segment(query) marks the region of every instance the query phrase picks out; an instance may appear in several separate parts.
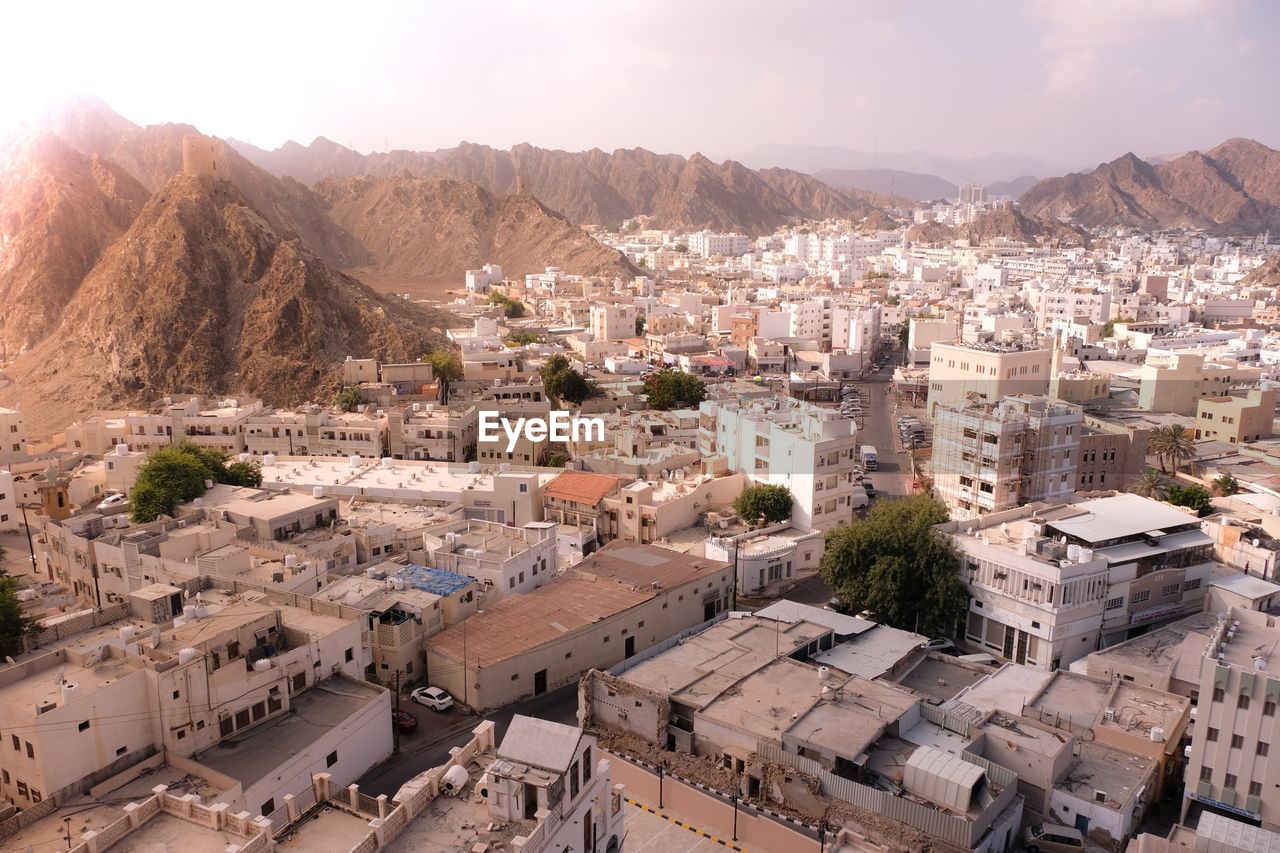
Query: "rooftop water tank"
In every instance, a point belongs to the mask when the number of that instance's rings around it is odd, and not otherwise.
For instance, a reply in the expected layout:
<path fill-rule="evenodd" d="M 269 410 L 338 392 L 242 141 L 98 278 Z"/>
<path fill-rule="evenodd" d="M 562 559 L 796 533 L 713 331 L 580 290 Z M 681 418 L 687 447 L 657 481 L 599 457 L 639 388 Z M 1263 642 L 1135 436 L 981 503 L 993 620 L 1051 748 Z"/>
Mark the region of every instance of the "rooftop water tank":
<path fill-rule="evenodd" d="M 263 457 L 263 467 L 271 467 L 275 464 L 276 460 L 275 454 L 270 453 L 266 453 Z"/>
<path fill-rule="evenodd" d="M 469 775 L 466 769 L 459 765 L 454 765 L 445 774 L 443 778 L 443 786 L 445 793 L 456 794 L 462 793 L 469 781 Z"/>
<path fill-rule="evenodd" d="M 198 649 L 191 647 L 184 647 L 179 650 L 179 660 L 180 664 L 186 664 L 198 659 L 201 655 Z"/>
<path fill-rule="evenodd" d="M 126 456 L 129 452 L 129 445 L 125 443 L 117 444 L 117 455 L 122 456 Z"/>
<path fill-rule="evenodd" d="M 351 454 L 348 459 L 348 463 L 350 468 L 358 468 L 361 463 L 361 458 L 359 454 Z"/>
<path fill-rule="evenodd" d="M 293 568 L 297 562 L 297 558 L 296 554 L 285 554 L 283 562 L 286 568 Z"/>
<path fill-rule="evenodd" d="M 312 494 L 313 498 L 318 499 L 322 499 L 324 496 L 324 491 L 323 487 L 317 486 L 312 488 Z"/>
<path fill-rule="evenodd" d="M 380 467 L 387 470 L 392 469 L 394 465 L 394 459 L 391 457 L 382 457 L 380 460 Z"/>
<path fill-rule="evenodd" d="M 259 672 L 264 672 L 270 670 L 272 667 L 272 661 L 266 657 L 255 662 L 253 666 L 254 671 Z"/>

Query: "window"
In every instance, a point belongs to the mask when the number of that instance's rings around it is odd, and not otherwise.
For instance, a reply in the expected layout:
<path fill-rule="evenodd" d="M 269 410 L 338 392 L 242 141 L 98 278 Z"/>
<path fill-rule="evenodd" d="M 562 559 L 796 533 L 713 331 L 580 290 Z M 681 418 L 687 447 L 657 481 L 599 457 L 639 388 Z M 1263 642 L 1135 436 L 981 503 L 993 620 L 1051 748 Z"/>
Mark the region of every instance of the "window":
<path fill-rule="evenodd" d="M 1185 591 L 1199 588 L 1201 584 L 1201 579 L 1199 578 L 1184 581 L 1183 590 Z"/>
<path fill-rule="evenodd" d="M 573 762 L 569 770 L 570 796 L 571 800 L 577 797 L 579 792 L 579 766 L 578 762 Z"/>
<path fill-rule="evenodd" d="M 346 662 L 352 662 L 354 656 L 353 652 L 353 648 L 348 648 L 345 650 L 344 657 Z"/>
<path fill-rule="evenodd" d="M 1266 757 L 1269 753 L 1269 743 L 1259 741 L 1256 746 L 1256 755 Z"/>
<path fill-rule="evenodd" d="M 1276 711 L 1276 703 L 1270 700 L 1264 701 L 1263 716 L 1274 716 Z"/>
<path fill-rule="evenodd" d="M 338 754 L 336 750 L 329 753 L 326 757 L 326 767 L 331 767 L 335 765 L 338 759 Z"/>
<path fill-rule="evenodd" d="M 235 713 L 235 728 L 240 729 L 249 726 L 251 720 L 250 711 L 247 707 Z"/>
<path fill-rule="evenodd" d="M 1248 709 L 1250 704 L 1250 696 L 1242 694 L 1238 697 L 1237 706 L 1240 709 Z"/>
<path fill-rule="evenodd" d="M 1142 603 L 1148 601 L 1151 595 L 1150 590 L 1143 590 L 1132 594 L 1130 600 L 1132 604 Z"/>
<path fill-rule="evenodd" d="M 87 731 L 90 727 L 90 721 L 82 721 L 78 726 L 78 731 L 82 732 Z"/>
<path fill-rule="evenodd" d="M 1257 797 L 1261 795 L 1262 785 L 1261 787 L 1261 782 L 1251 781 L 1249 787 L 1249 795 Z"/>
<path fill-rule="evenodd" d="M 1223 702 L 1225 698 L 1225 692 L 1223 688 L 1215 688 L 1212 695 L 1212 702 L 1217 703 Z"/>
<path fill-rule="evenodd" d="M 1237 782 L 1237 775 L 1229 773 L 1225 775 L 1224 784 L 1225 788 L 1231 789 L 1235 789 Z"/>
<path fill-rule="evenodd" d="M 179 740 L 185 739 L 186 733 L 185 729 L 179 729 L 176 733 L 176 738 Z"/>
<path fill-rule="evenodd" d="M 175 690 L 172 694 L 172 698 L 175 700 L 179 700 L 180 698 L 180 692 L 179 690 Z"/>
<path fill-rule="evenodd" d="M 591 747 L 588 746 L 584 749 L 583 758 L 582 776 L 584 785 L 591 779 L 592 768 Z"/>
<path fill-rule="evenodd" d="M 117 757 L 124 756 L 127 751 L 127 746 L 122 746 L 116 749 L 116 753 Z"/>
<path fill-rule="evenodd" d="M 1216 742 L 1218 739 L 1219 730 L 1213 727 L 1209 727 L 1207 731 L 1207 735 L 1206 740 L 1210 742 Z"/>
<path fill-rule="evenodd" d="M 1124 605 L 1124 596 L 1109 598 L 1106 603 L 1106 609 L 1118 609 Z"/>
<path fill-rule="evenodd" d="M 26 749 L 26 753 L 28 758 L 34 759 L 34 752 L 32 744 L 29 742 L 25 742 Z"/>
<path fill-rule="evenodd" d="M 1181 585 L 1175 582 L 1175 583 L 1163 586 L 1161 590 L 1161 596 L 1166 597 L 1177 594 L 1180 591 Z"/>
<path fill-rule="evenodd" d="M 262 806 L 260 812 L 261 815 L 266 816 L 272 814 L 275 810 L 274 798 L 269 798 Z"/>
<path fill-rule="evenodd" d="M 1239 734 L 1233 734 L 1231 740 L 1231 748 L 1235 749 L 1239 749 L 1243 747 L 1243 736 Z"/>
<path fill-rule="evenodd" d="M 230 716 L 219 719 L 219 724 L 220 736 L 225 737 L 230 736 L 234 730 L 234 724 Z"/>
<path fill-rule="evenodd" d="M 11 735 L 13 748 L 15 750 L 21 750 L 21 743 L 19 738 L 15 735 Z"/>

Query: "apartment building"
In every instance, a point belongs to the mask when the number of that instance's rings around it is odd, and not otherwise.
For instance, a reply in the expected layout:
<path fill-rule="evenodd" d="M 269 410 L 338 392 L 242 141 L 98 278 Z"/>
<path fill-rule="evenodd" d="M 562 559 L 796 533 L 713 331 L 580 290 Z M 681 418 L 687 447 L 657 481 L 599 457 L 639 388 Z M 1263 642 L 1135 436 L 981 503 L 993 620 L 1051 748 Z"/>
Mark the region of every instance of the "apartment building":
<path fill-rule="evenodd" d="M 794 497 L 792 523 L 804 529 L 827 530 L 851 519 L 856 477 L 861 471 L 855 425 L 832 410 L 789 399 L 772 397 L 760 400 L 708 400 L 700 404 L 700 428 L 699 447 L 705 455 L 717 454 L 726 457 L 730 469 L 745 474 L 751 482 L 786 486 Z"/>
<path fill-rule="evenodd" d="M 345 784 L 390 753 L 389 693 L 361 681 L 368 655 L 361 645 L 361 625 L 354 610 L 327 615 L 298 607 L 275 605 L 262 593 L 204 591 L 203 599 L 184 611 L 178 589 L 162 586 L 157 597 L 142 589 L 131 597 L 134 620 L 91 630 L 0 672 L 0 730 L 6 733 L 0 792 L 26 807 L 47 798 L 80 793 L 160 750 L 199 761 L 241 783 L 244 800 L 255 813 L 270 814 L 285 794 L 302 792 L 312 773 L 326 769 Z M 279 724 L 293 712 L 316 723 L 282 738 Z"/>
<path fill-rule="evenodd" d="M 514 593 L 528 593 L 550 582 L 556 571 L 557 536 L 555 523 L 533 522 L 518 528 L 484 520 L 463 519 L 432 527 L 423 539 L 431 565 L 478 580 L 484 594 L 497 598 Z"/>
<path fill-rule="evenodd" d="M 1037 504 L 968 521 L 951 521 L 939 526 L 961 553 L 961 577 L 971 596 L 964 637 L 971 644 L 1010 660 L 1044 669 L 1058 669 L 1096 650 L 1100 643 L 1115 643 L 1201 609 L 1210 572 L 1212 539 L 1200 530 L 1197 518 L 1162 503 L 1123 493 L 1113 496 L 1055 506 Z"/>
<path fill-rule="evenodd" d="M 929 318 L 911 318 L 908 322 L 908 356 L 912 364 L 930 363 L 930 350 L 934 344 L 957 340 L 961 333 L 961 323 L 957 320 L 952 320 Z"/>
<path fill-rule="evenodd" d="M 345 412 L 326 410 L 313 404 L 293 411 L 259 411 L 248 416 L 244 423 L 245 451 L 259 457 L 269 453 L 282 456 L 334 456 L 343 457 L 354 455 L 375 458 L 382 456 L 387 419 L 373 411 L 359 412 Z"/>
<path fill-rule="evenodd" d="M 1260 374 L 1257 367 L 1208 362 L 1202 354 L 1189 352 L 1174 352 L 1163 356 L 1149 355 L 1140 372 L 1139 407 L 1146 411 L 1171 413 L 1191 416 L 1196 413 L 1200 399 L 1207 397 L 1221 397 L 1234 387 L 1256 384 Z"/>
<path fill-rule="evenodd" d="M 187 441 L 202 447 L 216 448 L 233 455 L 246 451 L 245 432 L 249 417 L 263 410 L 263 403 L 259 400 L 231 398 L 216 400 L 193 396 L 170 396 L 154 404 L 148 411 L 127 413 L 124 418 L 127 440 L 131 447 L 149 453 L 160 448 Z"/>
<path fill-rule="evenodd" d="M 721 476 L 703 474 L 693 477 L 676 479 L 638 480 L 605 497 L 604 504 L 608 514 L 607 538 L 644 544 L 656 542 L 678 531 L 694 526 L 708 511 L 729 508 L 746 485 L 746 476 L 736 472 Z"/>
<path fill-rule="evenodd" d="M 387 413 L 387 449 L 390 456 L 397 459 L 430 460 L 460 462 L 475 457 L 477 443 L 479 406 L 466 402 L 443 406 L 431 403 L 414 403 L 407 407 L 395 407 Z"/>
<path fill-rule="evenodd" d="M 933 344 L 930 351 L 928 410 L 932 418 L 940 406 L 961 406 L 974 399 L 993 402 L 1010 395 L 1044 395 L 1048 390 L 1052 352 L 1049 348 L 1017 343 L 938 343 Z"/>
<path fill-rule="evenodd" d="M 605 498 L 616 493 L 620 484 L 619 477 L 589 472 L 567 470 L 559 475 L 543 489 L 543 516 L 545 521 L 557 523 L 562 552 L 566 551 L 571 564 L 588 554 L 608 538 L 608 519 Z"/>
<path fill-rule="evenodd" d="M 590 334 L 596 342 L 615 342 L 634 337 L 636 332 L 637 309 L 632 304 L 597 304 L 590 308 Z"/>
<path fill-rule="evenodd" d="M 931 471 L 936 495 L 953 511 L 955 518 L 968 518 L 1004 510 L 1035 501 L 1059 501 L 1074 492 L 1082 426 L 1082 409 L 1048 397 L 1023 396 L 1005 397 L 1000 403 L 938 408 L 935 415 Z"/>
<path fill-rule="evenodd" d="M 1270 747 L 1280 741 L 1280 729 L 1275 718 L 1280 699 L 1280 658 L 1275 652 L 1280 636 L 1276 616 L 1232 607 L 1213 627 L 1200 661 L 1198 700 L 1186 773 L 1182 814 L 1184 822 L 1192 802 L 1203 804 L 1208 810 L 1225 811 L 1261 824 L 1264 830 L 1280 831 L 1280 801 L 1273 795 L 1280 783 L 1280 762 L 1269 761 Z"/>
<path fill-rule="evenodd" d="M 1277 398 L 1277 391 L 1273 388 L 1263 390 L 1255 388 L 1243 394 L 1200 398 L 1197 404 L 1195 428 L 1195 439 L 1210 439 L 1237 444 L 1271 438 Z"/>
<path fill-rule="evenodd" d="M 838 305 L 832 310 L 832 337 L 831 344 L 833 349 L 864 353 L 869 356 L 873 356 L 881 338 L 881 311 L 879 306 L 860 306 Z"/>
<path fill-rule="evenodd" d="M 18 410 L 0 407 L 0 464 L 9 464 L 25 460 L 27 456 L 26 443 L 26 428 L 22 414 Z"/>
<path fill-rule="evenodd" d="M 1077 459 L 1075 491 L 1082 492 L 1111 489 L 1124 490 L 1147 468 L 1146 449 L 1151 430 L 1142 428 L 1125 429 L 1093 419 L 1086 419 L 1086 425 L 1081 427 Z"/>
<path fill-rule="evenodd" d="M 1102 325 L 1111 319 L 1111 290 L 1091 285 L 1070 285 L 1062 288 L 1045 289 L 1040 295 L 1039 322 L 1041 328 L 1045 328 L 1055 321 L 1073 321 L 1083 317 L 1091 324 Z"/>

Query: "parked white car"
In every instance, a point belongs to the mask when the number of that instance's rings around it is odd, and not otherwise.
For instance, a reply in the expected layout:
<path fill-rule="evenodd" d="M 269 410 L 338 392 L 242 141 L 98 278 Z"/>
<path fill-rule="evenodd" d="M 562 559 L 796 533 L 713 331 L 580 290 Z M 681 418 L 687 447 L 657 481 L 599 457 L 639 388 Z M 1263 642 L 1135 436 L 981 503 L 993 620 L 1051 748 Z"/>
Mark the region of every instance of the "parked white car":
<path fill-rule="evenodd" d="M 97 505 L 97 509 L 104 510 L 120 506 L 128 503 L 128 499 L 124 494 L 118 493 L 110 493 Z"/>
<path fill-rule="evenodd" d="M 452 707 L 454 701 L 450 694 L 437 687 L 429 686 L 415 689 L 410 695 L 413 701 L 437 711 L 444 711 Z"/>

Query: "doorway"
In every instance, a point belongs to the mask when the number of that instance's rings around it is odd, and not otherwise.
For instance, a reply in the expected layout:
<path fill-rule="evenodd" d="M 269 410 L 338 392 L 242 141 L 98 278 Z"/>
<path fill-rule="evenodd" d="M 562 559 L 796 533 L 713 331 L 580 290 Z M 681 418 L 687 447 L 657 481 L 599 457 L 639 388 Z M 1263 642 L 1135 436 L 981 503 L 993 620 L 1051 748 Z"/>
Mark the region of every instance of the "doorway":
<path fill-rule="evenodd" d="M 547 669 L 537 671 L 534 675 L 534 695 L 541 695 L 547 692 Z"/>
<path fill-rule="evenodd" d="M 624 649 L 624 657 L 627 658 L 634 656 L 635 652 L 635 636 L 629 636 L 625 638 Z"/>

